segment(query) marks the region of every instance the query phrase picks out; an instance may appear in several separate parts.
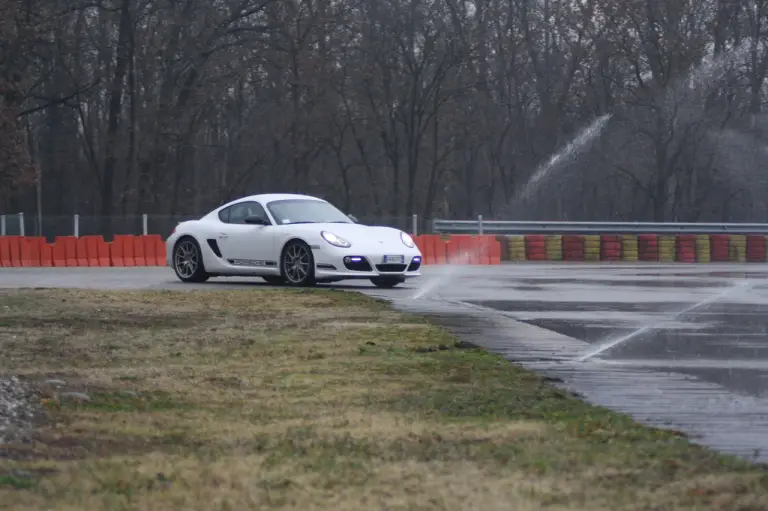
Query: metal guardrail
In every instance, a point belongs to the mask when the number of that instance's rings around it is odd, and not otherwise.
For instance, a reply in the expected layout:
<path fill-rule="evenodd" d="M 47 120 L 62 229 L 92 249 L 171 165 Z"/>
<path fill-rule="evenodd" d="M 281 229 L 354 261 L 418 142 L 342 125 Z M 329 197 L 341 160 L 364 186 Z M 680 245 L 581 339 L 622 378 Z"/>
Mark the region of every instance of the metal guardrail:
<path fill-rule="evenodd" d="M 476 220 L 456 220 L 434 219 L 432 227 L 434 233 L 473 234 L 628 234 L 719 234 L 768 234 L 768 224 L 750 223 L 664 223 L 642 222 L 558 222 L 536 221 L 513 221 L 483 220 L 481 216 Z"/>

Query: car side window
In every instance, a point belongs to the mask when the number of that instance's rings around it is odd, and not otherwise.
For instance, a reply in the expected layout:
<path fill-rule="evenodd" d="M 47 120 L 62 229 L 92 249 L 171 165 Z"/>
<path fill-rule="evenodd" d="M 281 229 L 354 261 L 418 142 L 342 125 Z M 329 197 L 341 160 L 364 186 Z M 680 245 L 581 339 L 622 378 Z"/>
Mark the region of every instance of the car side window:
<path fill-rule="evenodd" d="M 223 223 L 238 224 L 244 224 L 247 217 L 252 216 L 257 216 L 267 221 L 269 221 L 268 217 L 264 209 L 258 202 L 248 201 L 236 204 L 219 212 L 219 218 Z"/>

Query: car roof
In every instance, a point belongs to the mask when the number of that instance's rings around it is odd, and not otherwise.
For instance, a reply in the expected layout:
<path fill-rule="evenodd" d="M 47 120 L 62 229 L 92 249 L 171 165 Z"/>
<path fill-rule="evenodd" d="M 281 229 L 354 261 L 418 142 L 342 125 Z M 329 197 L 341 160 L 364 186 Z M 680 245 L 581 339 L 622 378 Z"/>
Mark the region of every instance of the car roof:
<path fill-rule="evenodd" d="M 274 201 L 295 199 L 312 200 L 327 202 L 323 199 L 313 196 L 298 194 L 282 194 L 275 193 L 271 194 L 260 194 L 242 197 L 231 201 L 228 203 L 216 208 L 218 210 L 229 206 L 233 204 L 245 201 L 257 201 L 264 205 Z"/>
<path fill-rule="evenodd" d="M 271 194 L 261 194 L 245 197 L 237 200 L 253 200 L 261 202 L 263 204 L 279 200 L 283 200 L 298 199 L 322 201 L 325 202 L 324 199 L 312 196 L 300 194 L 284 194 L 275 193 Z"/>
<path fill-rule="evenodd" d="M 315 201 L 328 202 L 323 199 L 313 196 L 298 194 L 284 194 L 275 193 L 271 194 L 259 194 L 242 197 L 231 201 L 218 207 L 206 214 L 203 218 L 213 218 L 220 211 L 237 203 L 245 201 L 257 201 L 266 206 L 268 203 L 280 200 L 300 199 L 305 200 L 313 200 Z"/>

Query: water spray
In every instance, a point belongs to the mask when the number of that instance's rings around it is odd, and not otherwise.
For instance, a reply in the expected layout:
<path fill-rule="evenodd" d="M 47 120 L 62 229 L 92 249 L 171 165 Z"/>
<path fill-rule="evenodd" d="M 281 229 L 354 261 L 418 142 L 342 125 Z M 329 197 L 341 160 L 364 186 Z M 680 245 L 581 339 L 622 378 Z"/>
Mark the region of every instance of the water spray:
<path fill-rule="evenodd" d="M 463 265 L 467 263 L 470 258 L 470 254 L 466 252 L 461 254 L 455 262 L 442 266 L 440 274 L 428 280 L 426 284 L 419 289 L 410 299 L 413 300 L 421 299 L 426 295 L 433 292 L 438 288 L 446 281 L 455 275 L 459 270 L 463 269 Z"/>
<path fill-rule="evenodd" d="M 717 294 L 688 307 L 657 323 L 638 329 L 631 333 L 608 342 L 594 348 L 580 357 L 576 359 L 576 362 L 584 362 L 601 354 L 615 347 L 625 343 L 647 332 L 655 330 L 659 328 L 669 321 L 673 321 L 681 316 L 700 308 L 720 300 L 737 291 L 749 289 L 754 285 L 751 281 L 746 280 L 727 289 L 721 293 Z"/>
<path fill-rule="evenodd" d="M 570 156 L 578 150 L 589 143 L 600 133 L 612 116 L 612 114 L 606 114 L 598 118 L 585 128 L 561 150 L 550 157 L 547 162 L 538 168 L 523 188 L 519 198 L 524 198 L 528 196 L 532 189 L 545 177 L 564 159 Z"/>

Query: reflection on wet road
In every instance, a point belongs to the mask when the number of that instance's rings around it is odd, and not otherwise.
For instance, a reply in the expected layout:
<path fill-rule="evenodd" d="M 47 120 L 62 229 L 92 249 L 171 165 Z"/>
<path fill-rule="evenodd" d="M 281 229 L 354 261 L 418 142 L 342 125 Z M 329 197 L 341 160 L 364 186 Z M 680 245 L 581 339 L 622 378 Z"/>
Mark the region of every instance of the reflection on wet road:
<path fill-rule="evenodd" d="M 606 361 L 622 361 L 626 365 L 664 368 L 716 383 L 736 392 L 761 396 L 768 394 L 768 272 L 710 272 L 704 268 L 698 273 L 669 273 L 670 281 L 656 271 L 654 280 L 607 278 L 587 280 L 575 275 L 571 278 L 521 278 L 520 282 L 542 289 L 544 284 L 554 285 L 563 301 L 569 298 L 561 292 L 569 286 L 584 286 L 595 293 L 615 296 L 612 302 L 527 301 L 524 295 L 513 296 L 506 300 L 473 300 L 476 304 L 502 311 L 523 322 L 590 343 L 599 344 L 624 336 L 649 325 L 653 328 L 601 354 L 600 358 Z M 715 296 L 745 277 L 756 284 L 742 295 L 738 292 L 675 318 L 674 314 L 710 296 Z M 696 291 L 675 301 L 668 301 L 666 289 L 672 288 Z M 639 293 L 650 295 L 650 290 L 655 290 L 659 301 L 634 302 L 634 296 Z M 620 293 L 626 287 L 632 287 L 632 292 Z"/>

